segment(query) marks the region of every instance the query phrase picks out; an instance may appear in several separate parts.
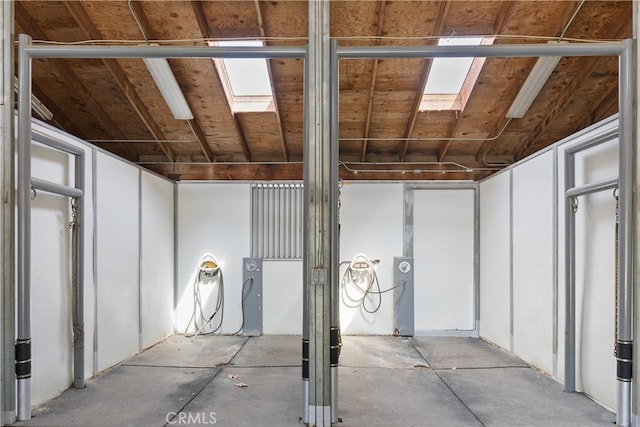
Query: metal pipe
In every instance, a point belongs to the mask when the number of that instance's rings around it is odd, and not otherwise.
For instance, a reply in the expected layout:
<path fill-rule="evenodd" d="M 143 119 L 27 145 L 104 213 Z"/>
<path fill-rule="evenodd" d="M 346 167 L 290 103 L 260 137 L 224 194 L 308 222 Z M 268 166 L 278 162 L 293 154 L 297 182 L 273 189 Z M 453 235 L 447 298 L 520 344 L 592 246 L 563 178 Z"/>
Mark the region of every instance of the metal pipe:
<path fill-rule="evenodd" d="M 84 374 L 85 368 L 85 358 L 84 301 L 84 283 L 85 261 L 84 255 L 86 230 L 85 211 L 84 207 L 86 200 L 84 196 L 86 188 L 85 177 L 86 172 L 85 163 L 85 152 L 82 150 L 75 158 L 75 167 L 74 182 L 75 186 L 83 192 L 83 197 L 76 200 L 76 236 L 77 240 L 74 251 L 72 255 L 75 260 L 75 270 L 76 284 L 73 299 L 76 315 L 73 326 L 74 336 L 73 340 L 74 346 L 73 367 L 74 365 L 74 388 L 85 388 Z"/>
<path fill-rule="evenodd" d="M 570 154 L 574 154 L 583 151 L 601 144 L 610 140 L 618 136 L 620 127 L 619 126 L 613 127 L 599 135 L 595 138 L 588 139 L 576 144 L 572 144 L 568 147 L 564 151 Z"/>
<path fill-rule="evenodd" d="M 575 225 L 574 198 L 569 197 L 565 197 L 565 208 L 564 212 L 565 222 L 565 362 L 565 384 L 564 388 L 565 392 L 575 392 Z M 565 193 L 575 185 L 575 171 L 574 156 L 572 153 L 565 151 L 564 156 L 564 181 Z"/>
<path fill-rule="evenodd" d="M 613 177 L 604 180 L 579 186 L 573 187 L 565 191 L 565 197 L 576 197 L 606 190 L 613 189 L 618 187 L 618 177 Z"/>
<path fill-rule="evenodd" d="M 44 145 L 62 152 L 76 156 L 84 156 L 85 154 L 83 149 L 74 145 L 64 142 L 47 135 L 40 133 L 36 133 L 32 135 L 33 142 L 35 142 Z"/>
<path fill-rule="evenodd" d="M 31 178 L 31 189 L 43 191 L 54 194 L 76 198 L 81 198 L 84 193 L 82 189 L 67 186 L 35 178 Z"/>
<path fill-rule="evenodd" d="M 22 421 L 31 419 L 31 348 L 30 325 L 30 240 L 31 202 L 30 195 L 31 173 L 31 59 L 24 49 L 31 41 L 31 37 L 24 35 L 19 35 L 18 57 L 19 95 L 18 104 L 17 183 L 17 318 L 16 352 L 17 404 L 17 420 Z"/>
<path fill-rule="evenodd" d="M 478 185 L 476 183 L 474 191 L 474 249 L 473 286 L 474 310 L 474 317 L 475 321 L 474 330 L 479 336 L 480 322 L 480 245 L 480 190 Z"/>
<path fill-rule="evenodd" d="M 305 46 L 281 47 L 272 46 L 240 47 L 200 46 L 152 46 L 148 45 L 138 46 L 95 46 L 30 44 L 26 48 L 27 54 L 32 58 L 98 58 L 102 59 L 113 58 L 263 58 L 267 59 L 282 58 L 289 58 L 293 59 L 304 58 L 307 50 Z"/>
<path fill-rule="evenodd" d="M 432 45 L 416 46 L 347 46 L 338 48 L 337 54 L 339 59 L 413 58 L 438 57 L 526 57 L 549 56 L 619 56 L 625 48 L 624 42 L 604 42 L 600 43 L 542 44 L 485 45 L 481 46 L 436 46 Z"/>
<path fill-rule="evenodd" d="M 559 256 L 559 201 L 558 153 L 558 149 L 554 146 L 552 154 L 553 155 L 552 200 L 552 291 L 552 299 L 553 303 L 552 316 L 552 353 L 553 357 L 552 376 L 557 378 L 558 356 L 558 351 L 559 297 L 559 278 L 558 274 Z"/>
<path fill-rule="evenodd" d="M 333 40 L 330 47 L 331 52 L 330 75 L 329 81 L 330 85 L 330 153 L 330 210 L 331 220 L 330 224 L 331 230 L 331 261 L 330 265 L 331 273 L 330 283 L 331 311 L 330 351 L 331 379 L 331 423 L 338 423 L 338 367 L 341 342 L 341 335 L 339 315 L 340 304 L 339 293 L 339 267 L 340 263 L 339 248 L 339 237 L 340 229 L 338 208 L 339 204 L 339 93 L 339 62 L 336 57 L 337 41 Z"/>
<path fill-rule="evenodd" d="M 0 233 L 2 244 L 0 251 L 2 255 L 2 264 L 0 270 L 2 281 L 0 285 L 0 313 L 1 317 L 0 334 L 0 358 L 1 362 L 0 381 L 0 425 L 6 425 L 13 424 L 16 420 L 15 371 L 15 336 L 16 332 L 15 305 L 15 188 L 15 135 L 14 100 L 13 79 L 16 73 L 13 58 L 9 59 L 9 52 L 14 52 L 14 2 L 1 2 L 0 7 L 2 40 L 1 44 L 5 56 L 3 62 L 3 76 L 2 107 L 0 107 L 0 133 L 2 140 L 2 144 L 0 148 L 0 180 L 3 197 L 3 203 L 0 209 L 2 225 Z"/>
<path fill-rule="evenodd" d="M 310 137 L 309 115 L 309 111 L 311 100 L 309 93 L 310 70 L 308 58 L 304 62 L 304 80 L 303 97 L 305 114 L 303 114 L 303 131 L 305 147 L 303 151 L 303 193 L 302 247 L 303 259 L 303 297 L 302 342 L 302 369 L 303 391 L 303 415 L 302 420 L 306 423 L 309 419 L 310 386 L 309 377 L 310 364 L 309 359 L 309 288 L 310 284 L 308 280 L 307 272 L 309 269 L 309 263 L 307 257 L 307 249 L 310 245 L 308 232 L 310 212 L 309 193 L 308 188 L 310 183 L 310 179 L 307 166 L 311 157 L 306 146 Z"/>
<path fill-rule="evenodd" d="M 635 168 L 636 144 L 636 131 L 634 122 L 636 81 L 635 76 L 635 51 L 636 45 L 634 40 L 627 40 L 619 64 L 619 108 L 620 113 L 619 156 L 619 192 L 618 273 L 618 296 L 617 305 L 618 309 L 616 347 L 618 390 L 618 404 L 616 421 L 619 425 L 626 426 L 630 425 L 631 402 L 632 360 L 635 356 L 633 349 L 633 295 L 635 261 L 634 254 L 634 241 L 633 237 L 635 221 L 634 190 L 636 174 Z"/>

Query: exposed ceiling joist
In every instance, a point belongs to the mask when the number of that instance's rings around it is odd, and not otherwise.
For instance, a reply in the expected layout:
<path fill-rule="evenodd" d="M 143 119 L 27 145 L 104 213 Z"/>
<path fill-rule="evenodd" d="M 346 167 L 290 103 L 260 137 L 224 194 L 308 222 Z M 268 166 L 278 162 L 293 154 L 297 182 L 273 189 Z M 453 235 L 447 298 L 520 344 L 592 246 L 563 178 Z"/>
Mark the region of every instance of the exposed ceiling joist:
<path fill-rule="evenodd" d="M 166 138 L 161 130 L 138 95 L 134 87 L 129 81 L 127 76 L 116 60 L 110 59 L 103 59 L 103 61 L 116 83 L 120 88 L 152 136 L 157 140 L 161 149 L 170 161 L 175 161 L 175 154 L 172 148 L 167 143 L 163 142 Z M 65 5 L 87 37 L 87 39 L 98 40 L 103 38 L 87 14 L 81 2 L 65 2 Z M 118 140 L 123 136 L 117 136 Z"/>
<path fill-rule="evenodd" d="M 366 115 L 361 154 L 361 161 L 366 161 L 369 134 L 370 130 L 371 120 L 374 102 L 373 101 L 375 93 L 379 60 L 374 58 L 372 68 L 371 81 L 369 90 L 367 111 Z M 386 0 L 384 0 L 379 3 L 378 12 L 378 19 L 376 27 L 376 35 L 380 37 L 383 33 L 384 19 Z M 380 45 L 380 38 L 375 38 L 375 44 L 376 46 Z"/>
<path fill-rule="evenodd" d="M 402 146 L 399 157 L 400 162 L 405 161 L 410 142 L 420 110 L 423 93 L 431 68 L 433 61 L 432 59 L 427 59 L 420 78 L 416 91 L 414 102 L 404 135 L 405 141 Z M 446 18 L 450 8 L 450 2 L 441 2 L 436 22 L 434 35 L 439 36 L 442 32 Z"/>

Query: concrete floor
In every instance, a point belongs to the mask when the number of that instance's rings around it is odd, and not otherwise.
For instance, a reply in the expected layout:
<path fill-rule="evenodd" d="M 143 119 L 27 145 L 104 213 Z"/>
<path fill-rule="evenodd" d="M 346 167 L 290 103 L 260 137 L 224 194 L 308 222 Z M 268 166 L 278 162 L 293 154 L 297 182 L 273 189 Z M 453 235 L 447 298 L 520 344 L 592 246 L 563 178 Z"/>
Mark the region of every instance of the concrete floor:
<path fill-rule="evenodd" d="M 346 336 L 340 360 L 339 377 L 339 426 L 600 426 L 612 426 L 616 416 L 583 395 L 563 393 L 561 385 L 504 352 L 478 339 L 468 338 L 418 338 Z M 251 338 L 226 336 L 199 337 L 192 341 L 181 336 L 174 336 L 90 381 L 84 390 L 71 389 L 34 411 L 32 420 L 14 425 L 55 427 L 170 426 L 207 425 L 226 426 L 299 426 L 303 403 L 300 361 L 301 338 L 292 336 L 267 336 Z"/>

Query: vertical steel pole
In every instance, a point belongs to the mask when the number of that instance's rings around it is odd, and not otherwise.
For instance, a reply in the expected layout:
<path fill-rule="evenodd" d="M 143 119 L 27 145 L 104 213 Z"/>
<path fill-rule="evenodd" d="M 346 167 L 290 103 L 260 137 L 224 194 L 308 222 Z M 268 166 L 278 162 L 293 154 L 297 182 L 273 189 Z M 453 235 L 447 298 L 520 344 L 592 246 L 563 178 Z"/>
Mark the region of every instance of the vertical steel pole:
<path fill-rule="evenodd" d="M 1 183 L 3 199 L 1 211 L 2 225 L 1 233 L 2 249 L 2 255 L 1 275 L 2 279 L 0 303 L 0 312 L 2 320 L 1 330 L 2 338 L 1 351 L 0 394 L 0 425 L 11 424 L 16 421 L 15 376 L 15 260 L 15 219 L 14 160 L 15 156 L 14 131 L 14 101 L 13 78 L 15 74 L 14 65 L 14 3 L 5 1 L 0 6 L 2 11 L 3 87 L 0 123 L 2 143 L 0 154 Z"/>
<path fill-rule="evenodd" d="M 565 384 L 564 388 L 565 392 L 575 392 L 575 225 L 574 198 L 568 197 L 564 197 L 565 203 L 565 209 L 564 213 L 565 219 L 565 370 Z M 564 159 L 565 168 L 564 173 L 564 185 L 565 191 L 574 186 L 575 174 L 574 155 L 565 152 Z"/>
<path fill-rule="evenodd" d="M 76 207 L 76 232 L 75 230 L 76 239 L 72 256 L 76 259 L 73 264 L 75 269 L 74 276 L 75 279 L 73 301 L 75 317 L 73 320 L 74 372 L 74 388 L 85 388 L 84 374 L 85 366 L 85 344 L 84 313 L 84 274 L 85 260 L 84 255 L 86 223 L 84 213 L 84 207 L 86 200 L 85 171 L 85 154 L 75 155 L 75 173 L 74 180 L 76 188 L 80 188 L 83 192 L 83 197 L 75 199 Z"/>
<path fill-rule="evenodd" d="M 473 281 L 474 313 L 475 322 L 474 327 L 475 336 L 479 336 L 480 320 L 480 190 L 479 185 L 476 185 L 474 192 L 474 258 Z"/>
<path fill-rule="evenodd" d="M 307 288 L 309 354 L 309 391 L 305 422 L 311 426 L 331 426 L 330 328 L 331 324 L 331 276 L 333 272 L 331 251 L 333 242 L 332 233 L 336 229 L 332 226 L 333 218 L 331 206 L 332 198 L 331 180 L 330 95 L 330 53 L 329 20 L 330 5 L 328 0 L 309 1 L 309 19 L 308 80 L 305 86 L 308 90 L 308 95 L 305 114 L 308 118 L 308 130 L 305 145 L 307 155 L 304 167 L 305 189 L 305 202 L 308 206 L 306 221 L 306 245 L 304 253 L 307 263 L 305 271 L 305 284 Z"/>
<path fill-rule="evenodd" d="M 616 347 L 618 391 L 618 404 L 616 421 L 618 425 L 629 426 L 630 422 L 632 375 L 632 359 L 636 356 L 633 351 L 633 295 L 635 262 L 634 257 L 634 239 L 630 237 L 634 229 L 634 217 L 637 213 L 634 208 L 634 188 L 636 175 L 635 166 L 636 144 L 636 134 L 634 126 L 635 102 L 634 90 L 636 89 L 635 66 L 635 41 L 629 39 L 620 58 L 619 67 L 619 110 L 620 114 L 619 135 L 619 188 L 618 289 L 617 307 L 618 307 Z"/>
<path fill-rule="evenodd" d="M 341 341 L 339 315 L 340 302 L 339 297 L 339 233 L 340 229 L 338 209 L 339 201 L 339 191 L 338 187 L 339 175 L 339 61 L 337 57 L 337 41 L 333 40 L 331 44 L 330 83 L 330 103 L 331 121 L 330 128 L 331 132 L 330 143 L 331 156 L 330 161 L 330 178 L 331 252 L 331 273 L 330 277 L 331 289 L 331 320 L 330 343 L 331 349 L 330 353 L 331 375 L 331 423 L 338 423 L 338 366 Z"/>
<path fill-rule="evenodd" d="M 17 228 L 17 326 L 16 353 L 16 366 L 18 409 L 17 418 L 21 421 L 31 419 L 31 348 L 30 325 L 30 233 L 31 205 L 30 194 L 31 172 L 31 58 L 26 54 L 25 47 L 32 42 L 29 36 L 21 34 L 19 38 L 18 60 L 19 66 L 18 136 L 17 157 Z"/>

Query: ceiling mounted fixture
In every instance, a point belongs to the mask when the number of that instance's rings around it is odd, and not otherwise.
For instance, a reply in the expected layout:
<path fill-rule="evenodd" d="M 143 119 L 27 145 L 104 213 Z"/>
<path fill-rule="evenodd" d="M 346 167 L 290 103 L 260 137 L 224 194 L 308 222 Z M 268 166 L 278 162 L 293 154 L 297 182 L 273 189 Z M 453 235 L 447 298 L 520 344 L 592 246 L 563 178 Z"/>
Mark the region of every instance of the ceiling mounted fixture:
<path fill-rule="evenodd" d="M 143 58 L 144 62 L 173 115 L 176 119 L 189 120 L 193 119 L 193 115 L 172 71 L 166 58 Z"/>
<path fill-rule="evenodd" d="M 506 114 L 506 118 L 522 118 L 528 110 L 562 57 L 550 56 L 539 57 L 523 85 Z M 551 44 L 557 44 L 560 42 L 548 42 Z"/>

